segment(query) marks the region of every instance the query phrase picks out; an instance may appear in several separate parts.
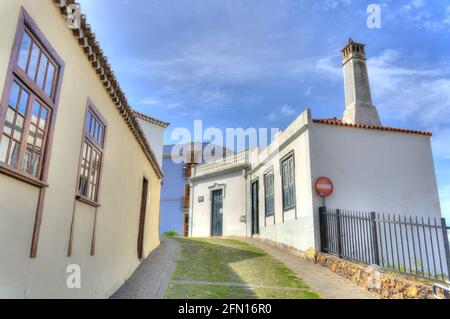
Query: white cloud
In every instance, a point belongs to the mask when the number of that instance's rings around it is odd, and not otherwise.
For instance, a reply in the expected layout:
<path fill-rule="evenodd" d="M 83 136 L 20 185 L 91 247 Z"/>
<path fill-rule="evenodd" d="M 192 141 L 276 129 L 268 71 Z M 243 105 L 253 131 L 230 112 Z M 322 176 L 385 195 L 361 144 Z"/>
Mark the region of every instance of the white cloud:
<path fill-rule="evenodd" d="M 351 5 L 351 0 L 324 0 L 319 3 L 316 4 L 322 9 L 327 10 L 336 9 L 341 6 L 347 6 Z"/>
<path fill-rule="evenodd" d="M 417 28 L 433 32 L 448 31 L 450 24 L 450 6 L 444 7 L 440 3 L 436 4 L 433 0 L 431 7 L 427 0 L 412 0 L 411 2 L 403 5 L 399 8 L 398 12 L 391 12 L 389 15 L 389 19 L 403 23 L 408 23 L 413 25 Z"/>
<path fill-rule="evenodd" d="M 374 103 L 381 109 L 381 113 L 389 118 L 401 121 L 413 120 L 419 122 L 423 125 L 430 128 L 434 127 L 440 124 L 450 123 L 450 71 L 447 65 L 420 65 L 420 62 L 414 61 L 408 57 L 403 57 L 398 51 L 390 50 L 386 50 L 379 56 L 368 60 L 369 73 L 374 99 Z"/>
<path fill-rule="evenodd" d="M 147 99 L 140 100 L 138 103 L 142 105 L 158 105 L 162 103 L 160 101 L 153 98 L 145 98 Z"/>
<path fill-rule="evenodd" d="M 266 116 L 266 119 L 271 122 L 275 122 L 281 119 L 281 120 L 293 115 L 297 113 L 297 112 L 292 106 L 288 105 L 282 105 L 275 111 Z"/>
<path fill-rule="evenodd" d="M 283 116 L 288 116 L 296 113 L 295 109 L 289 105 L 284 105 L 282 106 L 280 111 Z"/>
<path fill-rule="evenodd" d="M 374 103 L 380 111 L 382 118 L 403 122 L 410 120 L 418 122 L 424 127 L 431 129 L 450 122 L 450 63 L 443 63 L 436 65 L 424 64 L 397 50 L 388 49 L 383 51 L 380 55 L 370 58 L 367 63 L 373 98 Z M 321 58 L 316 64 L 317 72 L 327 74 L 337 81 L 342 81 L 342 67 L 332 62 L 333 58 Z"/>

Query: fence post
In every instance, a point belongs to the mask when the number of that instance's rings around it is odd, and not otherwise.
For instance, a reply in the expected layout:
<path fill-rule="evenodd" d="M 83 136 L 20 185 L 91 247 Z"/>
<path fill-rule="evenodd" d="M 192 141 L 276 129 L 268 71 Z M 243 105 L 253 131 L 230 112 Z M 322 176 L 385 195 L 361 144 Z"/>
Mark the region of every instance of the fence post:
<path fill-rule="evenodd" d="M 376 214 L 375 212 L 371 212 L 370 215 L 372 231 L 373 252 L 374 262 L 376 265 L 380 265 L 379 251 L 378 242 L 378 237 L 376 221 Z"/>
<path fill-rule="evenodd" d="M 450 279 L 450 256 L 449 239 L 447 231 L 447 227 L 445 218 L 441 218 L 441 224 L 443 233 L 444 245 L 446 259 L 447 265 L 447 274 L 449 281 Z"/>
<path fill-rule="evenodd" d="M 341 257 L 342 253 L 342 240 L 341 236 L 340 217 L 340 209 L 337 209 L 336 212 L 337 224 L 336 229 L 337 227 L 337 233 L 338 245 L 338 249 L 337 253 L 339 258 Z"/>
<path fill-rule="evenodd" d="M 319 207 L 319 224 L 320 238 L 321 242 L 320 244 L 321 252 L 325 252 L 326 230 L 325 227 L 324 219 L 325 221 L 324 214 L 327 208 L 323 207 Z"/>

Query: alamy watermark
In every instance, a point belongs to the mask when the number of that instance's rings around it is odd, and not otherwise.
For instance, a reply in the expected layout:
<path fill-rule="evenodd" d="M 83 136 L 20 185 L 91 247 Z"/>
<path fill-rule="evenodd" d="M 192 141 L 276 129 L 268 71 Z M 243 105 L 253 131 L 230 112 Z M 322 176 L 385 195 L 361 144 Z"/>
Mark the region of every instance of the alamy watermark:
<path fill-rule="evenodd" d="M 67 18 L 66 23 L 69 28 L 74 29 L 79 29 L 81 26 L 81 8 L 79 4 L 70 4 L 66 6 Z"/>
<path fill-rule="evenodd" d="M 227 128 L 223 130 L 214 127 L 204 128 L 202 120 L 195 120 L 193 134 L 189 129 L 181 127 L 173 129 L 171 136 L 171 140 L 178 141 L 171 151 L 171 158 L 175 164 L 185 163 L 190 161 L 189 157 L 192 153 L 196 153 L 196 163 L 202 163 L 207 162 L 222 158 L 232 154 L 237 150 L 240 151 L 258 147 L 264 150 L 270 143 L 272 151 L 279 148 L 272 143 L 280 132 L 280 128 L 257 128 L 251 127 L 246 129 L 242 128 Z"/>
<path fill-rule="evenodd" d="M 367 15 L 368 13 L 367 22 L 367 27 L 370 29 L 379 29 L 382 27 L 381 14 L 381 6 L 378 4 L 370 4 L 367 8 Z"/>
<path fill-rule="evenodd" d="M 81 289 L 81 268 L 79 265 L 75 264 L 71 264 L 67 266 L 66 271 L 67 272 L 66 285 L 68 289 Z"/>

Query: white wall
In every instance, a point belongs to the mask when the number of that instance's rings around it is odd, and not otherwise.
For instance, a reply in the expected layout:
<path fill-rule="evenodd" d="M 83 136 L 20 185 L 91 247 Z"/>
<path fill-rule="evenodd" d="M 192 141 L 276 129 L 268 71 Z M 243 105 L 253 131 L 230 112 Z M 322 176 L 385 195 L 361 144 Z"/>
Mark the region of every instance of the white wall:
<path fill-rule="evenodd" d="M 251 153 L 253 171 L 249 176 L 250 182 L 259 179 L 259 209 L 260 237 L 289 245 L 303 251 L 315 249 L 313 219 L 311 180 L 309 154 L 309 134 L 306 128 L 311 119 L 309 111 L 305 111 L 285 130 L 273 140 L 266 153 L 264 149 L 261 153 L 256 150 Z M 282 182 L 280 168 L 282 158 L 293 151 L 295 166 L 296 208 L 283 212 L 282 201 Z M 275 212 L 274 216 L 265 217 L 264 184 L 264 173 L 272 167 L 274 174 L 274 192 Z M 251 205 L 248 204 L 248 215 L 249 225 L 251 225 Z"/>
<path fill-rule="evenodd" d="M 315 124 L 310 128 L 311 144 L 311 158 L 313 179 L 322 176 L 330 177 L 334 184 L 334 192 L 326 201 L 327 207 L 334 208 L 402 214 L 417 216 L 424 216 L 441 217 L 441 213 L 430 141 L 430 137 L 422 135 L 343 127 L 321 124 Z M 319 197 L 315 195 L 315 205 L 321 205 Z"/>
<path fill-rule="evenodd" d="M 48 179 L 36 259 L 30 257 L 30 247 L 32 240 L 39 189 L 0 173 L 0 298 L 108 298 L 132 273 L 140 264 L 137 254 L 137 246 L 143 177 L 149 177 L 149 201 L 146 217 L 144 241 L 144 251 L 145 257 L 159 245 L 158 227 L 159 221 L 160 180 L 125 122 L 122 118 L 84 52 L 61 16 L 60 10 L 53 1 L 17 0 L 2 0 L 0 12 L 0 90 L 4 89 L 6 73 L 21 6 L 25 8 L 65 62 L 65 70 L 62 82 L 58 113 L 55 123 Z M 95 234 L 95 255 L 90 257 L 96 208 L 75 200 L 80 151 L 86 107 L 88 97 L 94 102 L 98 110 L 108 121 L 107 136 L 103 157 L 99 203 Z M 81 267 L 81 289 L 69 289 L 66 284 L 67 266 L 75 263 Z M 72 256 L 67 257 L 72 221 L 74 221 L 72 235 Z"/>
<path fill-rule="evenodd" d="M 311 159 L 313 180 L 321 176 L 329 177 L 333 181 L 334 191 L 332 195 L 324 201 L 314 194 L 314 206 L 316 229 L 319 230 L 318 208 L 324 204 L 329 208 L 366 212 L 386 213 L 398 215 L 431 217 L 441 218 L 441 213 L 430 141 L 430 137 L 422 135 L 344 127 L 321 124 L 315 124 L 310 128 L 311 144 Z M 391 251 L 390 239 L 387 243 L 384 235 L 384 228 L 380 228 L 380 239 L 384 244 L 381 252 L 383 261 L 388 264 L 415 265 L 415 261 L 409 255 L 403 260 Z M 421 239 L 422 255 L 430 254 L 430 259 L 434 257 L 437 265 L 438 253 L 433 257 L 430 253 L 438 251 L 436 239 L 431 250 L 430 240 Z M 403 241 L 403 247 L 409 247 L 410 242 L 404 234 L 396 240 L 392 240 L 394 249 L 397 241 Z M 426 272 L 441 272 L 439 267 L 431 262 L 425 265 Z M 418 238 L 417 232 L 409 233 L 409 238 Z M 400 233 L 402 229 L 398 226 L 390 232 Z M 423 261 L 418 252 L 416 260 Z M 425 253 L 425 244 L 429 249 Z M 440 256 L 445 261 L 445 255 Z M 318 243 L 320 238 L 315 238 Z"/>
<path fill-rule="evenodd" d="M 239 169 L 225 174 L 211 177 L 197 181 L 191 182 L 192 187 L 191 191 L 190 220 L 190 237 L 207 237 L 211 236 L 211 187 L 216 184 L 220 185 L 224 185 L 223 212 L 223 236 L 246 236 L 246 224 L 240 221 L 240 216 L 245 215 L 246 210 L 245 206 L 246 200 L 246 182 L 243 170 Z M 197 202 L 200 196 L 205 197 L 202 203 Z"/>
<path fill-rule="evenodd" d="M 148 142 L 149 142 L 151 148 L 155 156 L 160 167 L 162 167 L 163 151 L 164 128 L 158 125 L 153 124 L 139 118 L 137 118 L 138 122 L 142 129 Z"/>

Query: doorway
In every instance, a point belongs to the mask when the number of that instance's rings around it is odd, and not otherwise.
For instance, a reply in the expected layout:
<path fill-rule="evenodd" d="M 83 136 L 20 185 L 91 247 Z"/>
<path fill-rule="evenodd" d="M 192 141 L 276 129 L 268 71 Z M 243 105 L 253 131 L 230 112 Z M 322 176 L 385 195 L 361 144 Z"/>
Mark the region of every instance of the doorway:
<path fill-rule="evenodd" d="M 212 191 L 211 198 L 212 196 L 212 214 L 211 235 L 214 237 L 222 236 L 223 232 L 223 191 L 221 188 L 220 190 L 216 190 Z"/>
<path fill-rule="evenodd" d="M 144 251 L 144 239 L 145 223 L 147 206 L 148 194 L 148 179 L 144 177 L 143 182 L 141 201 L 140 215 L 139 224 L 138 238 L 137 249 L 139 261 L 143 259 Z"/>

